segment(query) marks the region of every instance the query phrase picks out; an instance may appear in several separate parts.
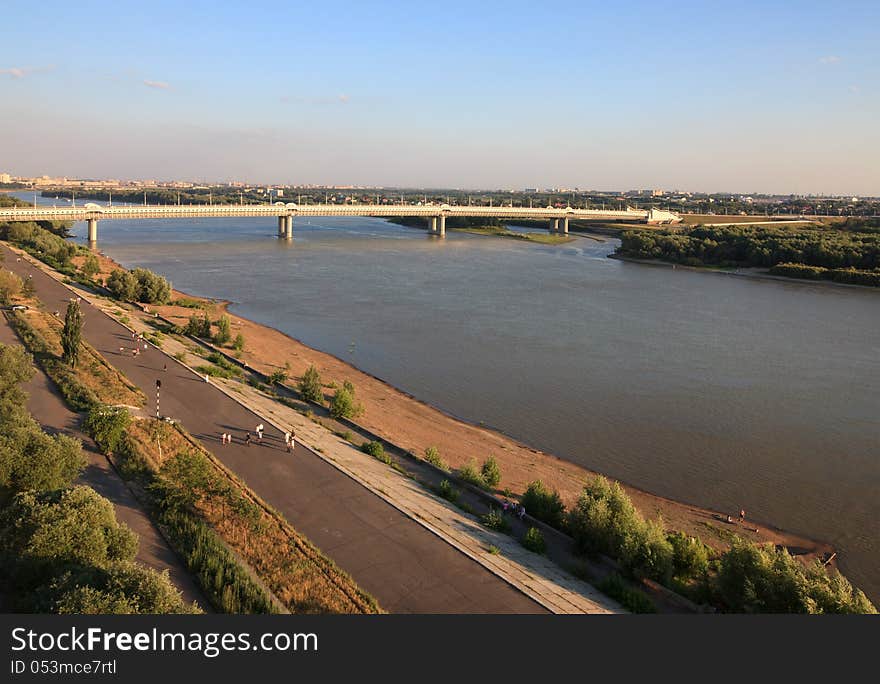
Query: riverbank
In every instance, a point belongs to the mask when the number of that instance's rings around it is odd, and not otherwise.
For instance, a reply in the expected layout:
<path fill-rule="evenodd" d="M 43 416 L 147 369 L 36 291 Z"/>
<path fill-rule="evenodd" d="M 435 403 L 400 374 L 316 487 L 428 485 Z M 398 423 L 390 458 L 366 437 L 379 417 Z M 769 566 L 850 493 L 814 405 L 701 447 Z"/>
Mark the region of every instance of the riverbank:
<path fill-rule="evenodd" d="M 428 446 L 436 446 L 444 460 L 455 468 L 474 460 L 480 462 L 492 454 L 502 469 L 501 487 L 521 494 L 531 481 L 539 479 L 559 492 L 568 505 L 575 501 L 585 483 L 594 472 L 523 444 L 498 432 L 460 420 L 330 355 L 311 348 L 277 330 L 230 313 L 233 337 L 240 332 L 246 341 L 241 360 L 265 374 L 286 369 L 291 377 L 300 376 L 312 363 L 317 367 L 325 384 L 352 381 L 356 387 L 358 399 L 367 409 L 359 421 L 364 427 L 407 450 L 421 455 Z M 725 549 L 734 535 L 758 542 L 769 542 L 787 547 L 794 553 L 807 557 L 822 557 L 832 552 L 829 545 L 776 529 L 764 521 L 737 522 L 738 511 L 712 511 L 654 495 L 632 487 L 625 487 L 640 511 L 649 518 L 662 515 L 666 525 L 699 537 L 718 549 Z M 160 314 L 183 325 L 197 309 L 183 306 L 155 307 Z M 228 305 L 175 292 L 174 296 L 201 303 L 213 320 L 226 311 Z M 102 278 L 116 266 L 109 258 L 101 257 Z M 735 522 L 726 522 L 729 514 Z"/>
<path fill-rule="evenodd" d="M 700 266 L 694 266 L 674 263 L 657 259 L 643 259 L 615 254 L 609 254 L 608 258 L 626 262 L 644 265 L 686 270 L 704 273 L 712 273 L 758 280 L 771 280 L 779 282 L 788 282 L 846 288 L 853 288 L 870 291 L 878 291 L 878 287 L 838 282 L 831 280 L 798 278 L 790 276 L 775 275 L 762 268 L 750 268 L 724 267 L 708 265 Z"/>

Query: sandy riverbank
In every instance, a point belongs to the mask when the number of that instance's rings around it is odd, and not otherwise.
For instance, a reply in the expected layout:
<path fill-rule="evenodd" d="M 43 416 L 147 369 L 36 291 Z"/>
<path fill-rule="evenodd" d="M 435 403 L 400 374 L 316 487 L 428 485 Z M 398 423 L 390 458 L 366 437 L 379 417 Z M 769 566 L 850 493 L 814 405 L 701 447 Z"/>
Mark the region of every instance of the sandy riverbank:
<path fill-rule="evenodd" d="M 329 354 L 311 348 L 282 332 L 227 312 L 232 321 L 233 336 L 240 332 L 246 341 L 242 357 L 249 365 L 267 374 L 289 365 L 291 377 L 299 377 L 312 363 L 317 367 L 325 384 L 351 381 L 356 387 L 358 399 L 366 409 L 358 423 L 405 449 L 421 455 L 427 446 L 437 446 L 443 459 L 455 468 L 473 460 L 480 463 L 491 454 L 499 462 L 503 475 L 501 486 L 518 494 L 524 491 L 530 481 L 539 479 L 559 492 L 568 506 L 575 501 L 584 483 L 596 473 L 547 453 L 534 449 L 498 432 L 465 422 L 447 414 Z M 829 545 L 775 529 L 765 521 L 737 522 L 738 511 L 712 511 L 662 497 L 624 485 L 636 505 L 648 517 L 662 516 L 668 527 L 696 535 L 712 546 L 723 548 L 734 533 L 750 540 L 784 545 L 797 553 L 820 556 L 832 551 Z M 196 309 L 169 305 L 150 309 L 183 326 Z M 204 302 L 211 318 L 215 319 L 228 309 L 226 303 L 209 301 L 175 291 L 174 298 L 183 297 Z M 101 256 L 101 277 L 105 277 L 116 265 L 109 258 Z M 729 513 L 735 522 L 726 522 Z"/>

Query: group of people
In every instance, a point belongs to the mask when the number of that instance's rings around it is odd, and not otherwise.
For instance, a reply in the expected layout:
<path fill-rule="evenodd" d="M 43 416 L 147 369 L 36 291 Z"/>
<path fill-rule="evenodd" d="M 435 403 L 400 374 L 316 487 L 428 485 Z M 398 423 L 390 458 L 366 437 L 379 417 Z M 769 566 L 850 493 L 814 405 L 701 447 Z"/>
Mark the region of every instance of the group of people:
<path fill-rule="evenodd" d="M 292 452 L 295 445 L 295 433 L 293 427 L 284 433 L 285 444 L 287 452 Z M 255 427 L 255 432 L 258 442 L 262 442 L 265 429 L 264 425 L 261 423 Z M 233 434 L 225 432 L 221 434 L 221 443 L 225 445 L 233 443 Z M 252 439 L 250 432 L 246 432 L 243 441 L 246 446 L 250 446 Z"/>
<path fill-rule="evenodd" d="M 144 352 L 148 349 L 148 343 L 143 339 L 143 334 L 139 334 L 133 331 L 131 334 L 133 342 L 133 356 L 138 356 L 141 352 L 141 344 Z M 125 354 L 125 347 L 119 346 L 119 354 Z"/>
<path fill-rule="evenodd" d="M 512 513 L 521 521 L 523 520 L 526 514 L 526 508 L 521 504 L 517 504 L 506 499 L 502 502 L 502 511 L 505 513 Z"/>

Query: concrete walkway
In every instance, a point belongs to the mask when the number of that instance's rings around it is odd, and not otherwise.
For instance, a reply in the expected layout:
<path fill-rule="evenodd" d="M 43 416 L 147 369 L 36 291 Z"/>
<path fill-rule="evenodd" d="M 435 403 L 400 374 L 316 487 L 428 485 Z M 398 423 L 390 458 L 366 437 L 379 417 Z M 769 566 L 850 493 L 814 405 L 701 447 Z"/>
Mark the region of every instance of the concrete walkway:
<path fill-rule="evenodd" d="M 236 473 L 264 500 L 284 514 L 287 519 L 377 599 L 382 607 L 391 612 L 442 613 L 546 613 L 544 606 L 451 545 L 313 451 L 299 444 L 293 455 L 286 453 L 281 432 L 221 390 L 153 347 L 137 357 L 118 351 L 121 346 L 131 347 L 130 331 L 84 300 L 84 338 L 151 398 L 155 398 L 155 380 L 162 379 L 162 414 L 176 418 L 232 471 Z M 4 245 L 5 266 L 23 277 L 31 276 L 38 296 L 49 310 L 64 310 L 73 293 L 40 265 L 32 264 L 29 256 L 21 257 Z M 252 432 L 260 421 L 268 424 L 262 445 L 245 446 L 242 442 L 245 430 Z M 222 446 L 218 437 L 222 431 L 235 434 L 235 444 Z"/>
<path fill-rule="evenodd" d="M 168 571 L 171 581 L 180 590 L 185 601 L 190 603 L 196 601 L 203 610 L 211 612 L 211 606 L 180 559 L 169 546 L 135 497 L 110 464 L 105 456 L 98 451 L 92 440 L 79 431 L 80 416 L 69 410 L 53 384 L 40 368 L 36 367 L 34 377 L 23 387 L 29 394 L 28 409 L 37 421 L 50 433 L 60 432 L 82 441 L 87 464 L 77 483 L 89 486 L 113 503 L 117 519 L 130 527 L 140 537 L 136 559 L 144 565 L 160 571 Z M 21 346 L 21 342 L 4 317 L 0 315 L 0 344 Z"/>

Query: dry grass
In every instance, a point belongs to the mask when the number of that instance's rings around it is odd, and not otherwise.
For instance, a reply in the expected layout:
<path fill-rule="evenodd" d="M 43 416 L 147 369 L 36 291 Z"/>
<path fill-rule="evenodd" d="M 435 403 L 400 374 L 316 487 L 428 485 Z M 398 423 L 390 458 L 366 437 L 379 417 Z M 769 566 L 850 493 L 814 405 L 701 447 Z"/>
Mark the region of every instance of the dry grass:
<path fill-rule="evenodd" d="M 184 433 L 166 424 L 150 419 L 134 421 L 129 430 L 150 467 L 157 471 L 162 462 L 185 450 L 196 450 L 206 458 L 219 476 L 232 485 L 234 491 L 251 504 L 246 511 L 230 505 L 223 496 L 202 497 L 197 506 L 199 515 L 214 528 L 224 541 L 244 559 L 283 604 L 293 613 L 381 613 L 374 599 L 360 589 L 350 577 L 298 532 L 279 514 L 264 503 L 196 441 Z"/>
<path fill-rule="evenodd" d="M 93 392 L 101 403 L 115 405 L 119 404 L 140 407 L 145 404 L 145 396 L 116 369 L 108 364 L 104 358 L 90 345 L 83 343 L 79 360 L 74 372 L 78 381 Z M 62 353 L 60 338 L 64 322 L 47 312 L 37 309 L 31 309 L 26 319 L 44 339 L 51 352 L 60 357 Z"/>

